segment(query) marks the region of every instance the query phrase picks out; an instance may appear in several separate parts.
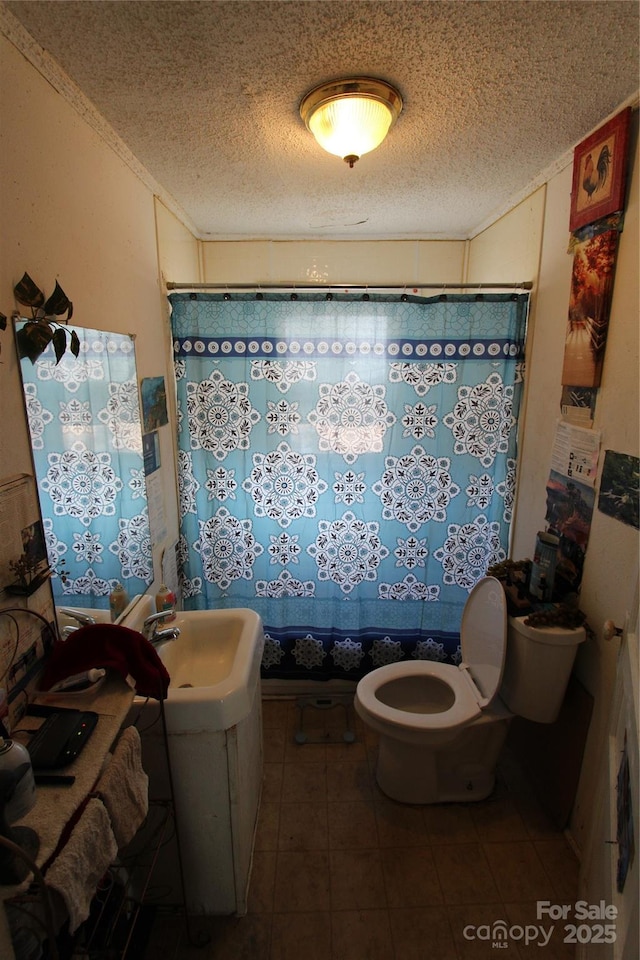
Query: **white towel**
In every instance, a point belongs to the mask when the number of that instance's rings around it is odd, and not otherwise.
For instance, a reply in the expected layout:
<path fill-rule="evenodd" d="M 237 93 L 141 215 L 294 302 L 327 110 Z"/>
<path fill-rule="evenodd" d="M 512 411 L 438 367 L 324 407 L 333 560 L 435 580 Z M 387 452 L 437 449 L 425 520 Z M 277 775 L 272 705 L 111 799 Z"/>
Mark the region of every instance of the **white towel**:
<path fill-rule="evenodd" d="M 69 839 L 47 871 L 45 880 L 48 886 L 60 893 L 68 909 L 70 933 L 74 932 L 89 915 L 91 902 L 95 894 L 100 880 L 117 855 L 117 845 L 106 808 L 97 798 L 91 798 L 71 833 Z"/>
<path fill-rule="evenodd" d="M 130 725 L 122 733 L 115 748 L 113 755 L 97 785 L 95 791 L 103 802 L 110 816 L 112 828 L 119 849 L 128 845 L 148 813 L 148 778 L 142 767 L 140 736 L 136 727 Z"/>

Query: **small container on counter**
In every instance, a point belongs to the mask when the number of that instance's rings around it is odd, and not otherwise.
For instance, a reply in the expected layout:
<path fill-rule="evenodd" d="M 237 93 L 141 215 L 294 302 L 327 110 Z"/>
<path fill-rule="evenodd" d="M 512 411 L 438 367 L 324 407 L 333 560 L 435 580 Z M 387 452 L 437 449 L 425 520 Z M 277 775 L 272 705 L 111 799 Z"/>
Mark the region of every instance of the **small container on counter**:
<path fill-rule="evenodd" d="M 109 604 L 111 621 L 115 622 L 125 609 L 129 601 L 128 595 L 125 589 L 121 583 L 117 582 L 109 596 Z"/>
<path fill-rule="evenodd" d="M 162 584 L 156 595 L 155 601 L 156 603 L 156 612 L 171 612 L 166 618 L 167 623 L 176 617 L 175 611 L 176 595 L 164 584 Z"/>
<path fill-rule="evenodd" d="M 25 816 L 32 808 L 36 801 L 36 793 L 35 782 L 29 753 L 25 747 L 13 740 L 0 738 L 0 771 L 12 771 L 17 777 L 16 785 L 5 807 L 4 815 L 8 824 L 15 822 Z"/>

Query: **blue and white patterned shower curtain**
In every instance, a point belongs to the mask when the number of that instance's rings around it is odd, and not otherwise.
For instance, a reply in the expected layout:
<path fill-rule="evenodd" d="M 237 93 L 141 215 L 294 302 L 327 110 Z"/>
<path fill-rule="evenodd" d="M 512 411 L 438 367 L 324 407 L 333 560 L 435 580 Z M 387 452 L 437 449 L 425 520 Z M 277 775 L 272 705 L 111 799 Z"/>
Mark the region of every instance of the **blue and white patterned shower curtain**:
<path fill-rule="evenodd" d="M 233 295 L 231 299 L 204 293 L 171 294 L 179 425 L 180 556 L 183 595 L 187 609 L 250 606 L 263 617 L 266 639 L 262 676 L 356 679 L 374 667 L 407 657 L 459 662 L 459 619 L 469 591 L 490 565 L 507 557 L 516 468 L 516 430 L 522 383 L 522 360 L 528 301 L 527 295 L 448 296 L 425 300 L 371 294 L 367 301 L 346 296 Z"/>
<path fill-rule="evenodd" d="M 51 582 L 56 602 L 99 609 L 109 607 L 109 595 L 118 581 L 123 583 L 130 596 L 144 592 L 153 579 L 152 558 L 145 481 L 134 345 L 131 336 L 75 327 L 81 344 L 78 359 L 67 351 L 57 365 L 50 345 L 33 366 L 28 360 L 22 360 L 22 377 L 49 562 L 55 574 Z"/>

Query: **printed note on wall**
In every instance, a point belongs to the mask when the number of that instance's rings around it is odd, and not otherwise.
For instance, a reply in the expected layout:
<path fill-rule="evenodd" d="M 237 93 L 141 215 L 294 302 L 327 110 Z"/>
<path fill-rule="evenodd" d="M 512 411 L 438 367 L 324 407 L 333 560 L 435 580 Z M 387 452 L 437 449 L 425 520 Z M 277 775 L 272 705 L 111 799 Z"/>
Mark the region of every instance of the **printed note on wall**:
<path fill-rule="evenodd" d="M 551 459 L 551 470 L 592 487 L 595 485 L 600 445 L 600 432 L 581 427 L 562 421 L 558 420 Z"/>

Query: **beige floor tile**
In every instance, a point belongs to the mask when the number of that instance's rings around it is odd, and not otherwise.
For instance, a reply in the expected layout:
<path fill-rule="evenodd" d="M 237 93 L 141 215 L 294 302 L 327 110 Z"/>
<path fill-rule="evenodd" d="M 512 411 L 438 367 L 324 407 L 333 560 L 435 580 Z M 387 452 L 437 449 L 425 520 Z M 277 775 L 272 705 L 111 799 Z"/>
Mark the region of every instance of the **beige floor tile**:
<path fill-rule="evenodd" d="M 281 763 L 273 763 L 265 762 L 263 768 L 262 802 L 279 802 L 281 798 L 284 765 Z"/>
<path fill-rule="evenodd" d="M 324 763 L 326 760 L 326 746 L 324 742 L 307 742 L 303 744 L 296 742 L 293 737 L 286 737 L 284 756 L 285 762 L 289 764 L 316 763 Z"/>
<path fill-rule="evenodd" d="M 155 957 L 163 956 L 170 960 L 175 960 L 186 941 L 185 924 L 183 917 L 174 915 L 166 916 L 161 913 L 156 918 L 146 947 L 145 960 L 151 960 Z"/>
<path fill-rule="evenodd" d="M 563 838 L 562 832 L 550 819 L 537 798 L 531 792 L 525 793 L 519 792 L 511 797 L 524 823 L 529 839 L 558 839 Z"/>
<path fill-rule="evenodd" d="M 304 734 L 307 739 L 307 743 L 336 744 L 344 743 L 343 734 L 349 729 L 353 730 L 353 713 L 350 714 L 350 719 L 348 719 L 343 706 L 339 706 L 329 709 L 318 709 L 311 707 L 306 707 L 302 713 L 298 710 L 291 714 L 289 720 L 293 740 L 296 734 Z"/>
<path fill-rule="evenodd" d="M 443 896 L 434 864 L 432 850 L 427 847 L 418 847 L 414 848 L 389 848 L 381 851 L 382 863 L 388 904 L 390 908 L 439 905 L 443 902 Z"/>
<path fill-rule="evenodd" d="M 283 728 L 277 727 L 272 728 L 267 728 L 263 730 L 263 755 L 265 763 L 280 762 L 284 761 L 285 737 L 285 732 Z"/>
<path fill-rule="evenodd" d="M 357 741 L 350 745 L 341 740 L 339 711 L 306 711 L 305 730 L 328 734 L 336 740 L 298 745 L 293 738 L 300 721 L 294 700 L 263 702 L 265 757 L 262 796 L 246 918 L 212 918 L 210 944 L 200 951 L 186 944 L 182 920 L 161 915 L 156 922 L 145 960 L 167 956 L 168 960 L 384 960 L 492 960 L 506 956 L 516 960 L 574 960 L 574 947 L 563 942 L 564 930 L 557 929 L 546 949 L 514 939 L 504 948 L 493 947 L 491 941 L 464 937 L 465 926 L 491 925 L 501 920 L 515 929 L 535 922 L 536 900 L 575 903 L 578 864 L 562 833 L 549 822 L 530 790 L 514 757 L 501 761 L 497 786 L 491 798 L 479 803 L 414 806 L 399 804 L 385 796 L 374 780 L 378 737 L 354 716 Z"/>
<path fill-rule="evenodd" d="M 569 844 L 563 838 L 554 840 L 534 840 L 534 847 L 542 863 L 546 873 L 551 880 L 557 898 L 564 901 L 575 901 L 578 897 L 579 862 Z"/>
<path fill-rule="evenodd" d="M 477 903 L 479 904 L 450 906 L 447 910 L 459 960 L 494 960 L 498 957 L 504 957 L 510 960 L 520 960 L 519 948 L 516 939 L 499 939 L 508 928 L 509 922 L 504 905 L 500 903 Z M 546 956 L 541 950 L 539 960 L 546 960 Z M 498 938 L 492 940 L 492 933 Z"/>
<path fill-rule="evenodd" d="M 271 914 L 245 916 L 240 918 L 234 917 L 217 918 L 218 922 L 213 930 L 210 944 L 206 948 L 190 947 L 182 947 L 178 960 L 195 960 L 199 958 L 209 960 L 269 960 L 270 950 L 272 918 Z"/>
<path fill-rule="evenodd" d="M 424 806 L 422 810 L 422 814 L 428 839 L 432 844 L 443 843 L 474 843 L 480 840 L 469 806 L 462 804 L 437 804 Z"/>
<path fill-rule="evenodd" d="M 531 788 L 530 783 L 522 766 L 518 759 L 517 754 L 511 749 L 507 743 L 502 752 L 497 765 L 497 774 L 506 785 L 512 795 L 519 793 L 527 794 L 531 792 Z"/>
<path fill-rule="evenodd" d="M 358 762 L 334 762 L 327 766 L 327 800 L 332 801 L 347 801 L 370 800 L 372 792 L 372 786 L 369 766 L 366 760 Z"/>
<path fill-rule="evenodd" d="M 554 890 L 552 884 L 546 873 L 531 840 L 522 842 L 500 842 L 483 844 L 484 850 L 501 897 L 504 902 L 532 901 L 538 899 L 554 899 Z"/>
<path fill-rule="evenodd" d="M 272 927 L 270 960 L 321 960 L 331 960 L 331 913 L 326 912 L 274 914 Z"/>
<path fill-rule="evenodd" d="M 377 765 L 379 748 L 377 744 L 373 745 L 374 746 L 365 744 L 367 753 L 367 759 L 369 764 L 372 781 L 376 786 L 379 791 L 380 789 L 377 785 Z"/>
<path fill-rule="evenodd" d="M 331 849 L 377 848 L 378 842 L 376 820 L 372 802 L 355 801 L 351 802 L 332 802 L 328 804 L 329 834 L 329 845 Z"/>
<path fill-rule="evenodd" d="M 274 908 L 274 888 L 276 871 L 277 853 L 273 851 L 254 851 L 248 894 L 248 913 L 270 913 Z"/>
<path fill-rule="evenodd" d="M 389 909 L 389 915 L 396 960 L 426 960 L 432 958 L 439 960 L 457 960 L 457 954 L 449 920 L 445 909 L 441 907 L 422 907 L 416 908 Z"/>
<path fill-rule="evenodd" d="M 525 840 L 529 839 L 524 823 L 516 807 L 510 798 L 495 798 L 491 797 L 486 800 L 470 806 L 470 813 L 479 835 L 484 842 L 493 841 Z"/>
<path fill-rule="evenodd" d="M 328 849 L 328 833 L 327 806 L 326 802 L 307 801 L 298 803 L 281 803 L 280 808 L 280 824 L 278 849 L 286 851 L 322 850 Z"/>
<path fill-rule="evenodd" d="M 433 856 L 445 903 L 452 904 L 463 904 L 490 903 L 499 901 L 499 894 L 481 844 L 457 844 L 433 845 Z"/>
<path fill-rule="evenodd" d="M 367 749 L 365 743 L 360 739 L 350 743 L 342 742 L 328 743 L 326 746 L 326 759 L 328 764 L 335 762 L 355 762 L 368 761 Z"/>
<path fill-rule="evenodd" d="M 367 747 L 373 749 L 378 747 L 379 741 L 379 735 L 369 727 L 363 724 L 359 727 L 358 739 L 362 739 Z"/>
<path fill-rule="evenodd" d="M 384 910 L 363 910 L 359 911 L 333 911 L 332 916 L 332 941 L 333 947 L 332 960 L 390 960 L 394 957 L 388 911 Z"/>
<path fill-rule="evenodd" d="M 381 847 L 393 847 L 424 846 L 429 842 L 423 817 L 423 811 L 421 807 L 397 803 L 383 796 L 378 792 L 375 797 L 374 804 L 378 831 L 379 843 Z"/>
<path fill-rule="evenodd" d="M 531 960 L 536 957 L 540 960 L 573 960 L 577 952 L 577 946 L 566 941 L 568 935 L 563 921 L 554 921 L 544 916 L 538 919 L 536 903 L 506 903 L 505 908 L 507 920 L 514 933 L 518 933 L 517 928 L 531 927 L 527 942 L 523 936 L 518 942 L 518 948 L 522 960 Z M 534 938 L 532 930 L 541 927 L 543 932 Z M 589 947 L 586 954 L 589 955 Z"/>
<path fill-rule="evenodd" d="M 331 850 L 330 855 L 331 910 L 344 910 L 386 908 L 387 904 L 380 852 L 376 850 Z"/>
<path fill-rule="evenodd" d="M 326 801 L 326 765 L 322 763 L 285 763 L 284 766 L 281 798 L 283 802 Z"/>
<path fill-rule="evenodd" d="M 296 852 L 280 851 L 277 856 L 277 865 L 275 878 L 274 911 L 280 913 L 325 911 L 330 909 L 329 857 L 327 851 L 312 851 Z"/>
<path fill-rule="evenodd" d="M 279 802 L 263 801 L 260 806 L 256 831 L 255 842 L 255 850 L 261 851 L 274 850 L 278 850 L 278 835 L 280 819 L 280 810 L 281 806 Z"/>
<path fill-rule="evenodd" d="M 262 700 L 262 709 L 263 729 L 274 728 L 286 729 L 289 714 L 290 700 Z"/>

